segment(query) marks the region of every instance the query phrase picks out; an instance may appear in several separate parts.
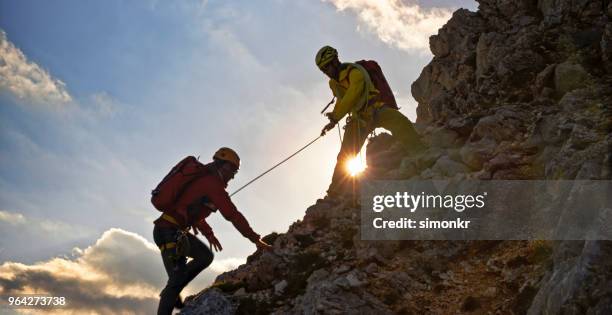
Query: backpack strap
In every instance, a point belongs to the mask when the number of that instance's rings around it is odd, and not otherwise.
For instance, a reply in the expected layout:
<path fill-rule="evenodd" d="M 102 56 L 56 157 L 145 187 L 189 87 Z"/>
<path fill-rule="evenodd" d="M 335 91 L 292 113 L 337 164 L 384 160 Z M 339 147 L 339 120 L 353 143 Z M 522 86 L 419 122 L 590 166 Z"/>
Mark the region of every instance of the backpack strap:
<path fill-rule="evenodd" d="M 348 71 L 352 71 L 356 68 L 362 75 L 364 77 L 365 89 L 364 93 L 366 94 L 366 99 L 364 103 L 361 108 L 356 111 L 358 112 L 362 112 L 377 102 L 380 94 L 374 97 L 370 98 L 370 94 L 373 89 L 376 89 L 372 80 L 369 73 L 366 68 L 357 62 L 353 63 L 349 63 L 349 67 L 353 68 Z"/>
<path fill-rule="evenodd" d="M 178 226 L 180 226 L 180 225 L 176 219 L 167 213 L 163 213 L 161 217 L 165 220 Z"/>

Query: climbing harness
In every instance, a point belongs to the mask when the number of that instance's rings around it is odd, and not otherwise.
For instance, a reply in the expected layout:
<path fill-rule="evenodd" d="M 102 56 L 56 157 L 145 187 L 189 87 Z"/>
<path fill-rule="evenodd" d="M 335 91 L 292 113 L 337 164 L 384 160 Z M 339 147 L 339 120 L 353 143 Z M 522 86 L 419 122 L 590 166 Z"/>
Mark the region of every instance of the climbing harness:
<path fill-rule="evenodd" d="M 175 269 L 176 271 L 183 264 L 186 262 L 186 257 L 190 251 L 190 245 L 188 235 L 188 230 L 177 229 L 172 241 L 166 242 L 159 246 L 160 251 L 166 255 L 171 260 L 176 264 Z"/>
<path fill-rule="evenodd" d="M 190 245 L 188 237 L 188 233 L 187 231 L 179 230 L 176 241 L 176 254 L 179 256 L 186 256 L 190 251 Z"/>

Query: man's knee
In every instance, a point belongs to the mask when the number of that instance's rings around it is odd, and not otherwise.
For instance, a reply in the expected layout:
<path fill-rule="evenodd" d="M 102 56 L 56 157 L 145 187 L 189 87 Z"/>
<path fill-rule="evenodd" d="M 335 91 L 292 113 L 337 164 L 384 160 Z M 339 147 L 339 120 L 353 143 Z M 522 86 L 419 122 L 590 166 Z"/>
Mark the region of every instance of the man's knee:
<path fill-rule="evenodd" d="M 211 264 L 214 258 L 214 254 L 205 244 L 198 240 L 192 244 L 192 249 L 193 251 L 192 256 L 197 264 L 198 268 L 203 270 Z"/>
<path fill-rule="evenodd" d="M 205 251 L 202 256 L 199 260 L 199 265 L 201 269 L 202 270 L 203 270 L 207 267 L 213 262 L 214 258 L 214 254 L 209 250 Z"/>

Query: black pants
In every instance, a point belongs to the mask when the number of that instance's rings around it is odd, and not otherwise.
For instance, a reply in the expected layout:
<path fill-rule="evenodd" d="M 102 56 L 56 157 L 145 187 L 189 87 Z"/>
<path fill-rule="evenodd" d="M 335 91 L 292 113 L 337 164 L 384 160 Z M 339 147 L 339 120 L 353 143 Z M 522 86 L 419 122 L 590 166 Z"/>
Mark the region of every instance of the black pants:
<path fill-rule="evenodd" d="M 214 255 L 209 248 L 194 235 L 188 233 L 189 247 L 188 256 L 194 258 L 187 264 L 187 256 L 176 256 L 176 247 L 166 249 L 161 252 L 163 263 L 169 278 L 167 283 L 160 296 L 160 300 L 158 308 L 158 314 L 168 315 L 172 313 L 176 301 L 182 289 L 202 271 L 212 263 Z M 171 228 L 164 228 L 155 226 L 153 232 L 154 240 L 158 247 L 170 242 L 176 242 L 178 236 L 181 231 Z"/>
<path fill-rule="evenodd" d="M 415 152 L 421 151 L 425 148 L 419 138 L 419 136 L 410 120 L 399 111 L 385 106 L 373 112 L 367 112 L 362 116 L 351 120 L 346 124 L 340 151 L 337 157 L 337 162 L 332 176 L 332 180 L 327 192 L 331 195 L 351 192 L 349 184 L 352 182 L 346 171 L 346 162 L 350 159 L 358 155 L 368 136 L 375 128 L 381 127 L 391 132 L 394 138 L 398 139 L 404 146 L 408 150 Z"/>

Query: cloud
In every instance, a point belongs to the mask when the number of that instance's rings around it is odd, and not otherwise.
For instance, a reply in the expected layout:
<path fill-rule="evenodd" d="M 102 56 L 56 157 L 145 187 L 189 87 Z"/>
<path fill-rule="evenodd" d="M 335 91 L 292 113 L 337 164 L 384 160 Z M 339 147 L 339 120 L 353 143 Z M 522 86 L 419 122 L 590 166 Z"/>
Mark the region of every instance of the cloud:
<path fill-rule="evenodd" d="M 20 257 L 21 261 L 30 262 L 36 261 L 43 257 L 48 257 L 63 253 L 66 246 L 77 243 L 83 244 L 83 239 L 90 239 L 96 236 L 91 228 L 82 225 L 66 223 L 60 220 L 54 220 L 24 215 L 23 213 L 0 210 L 0 262 L 14 259 L 14 257 Z M 24 240 L 27 240 L 27 246 L 24 246 Z"/>
<path fill-rule="evenodd" d="M 451 16 L 453 10 L 446 8 L 424 8 L 415 3 L 405 3 L 400 0 L 328 0 L 340 11 L 349 10 L 357 14 L 360 21 L 365 25 L 368 30 L 373 32 L 384 42 L 403 50 L 410 51 L 428 51 L 429 36 L 435 34 L 440 27 L 442 27 Z"/>
<path fill-rule="evenodd" d="M 58 110 L 63 109 L 83 109 L 77 112 L 83 115 L 75 117 L 94 119 L 99 118 L 112 118 L 126 106 L 105 91 L 101 91 L 91 94 L 85 99 L 74 99 L 66 89 L 66 84 L 60 80 L 53 77 L 50 73 L 34 62 L 28 60 L 27 56 L 8 39 L 6 33 L 0 28 L 0 92 L 7 92 L 11 95 L 29 104 L 48 109 Z"/>
<path fill-rule="evenodd" d="M 9 92 L 18 98 L 26 100 L 36 104 L 41 104 L 59 109 L 64 105 L 71 102 L 72 98 L 66 89 L 65 83 L 58 79 L 52 77 L 49 72 L 43 69 L 37 64 L 29 60 L 19 48 L 9 41 L 4 31 L 0 29 L 0 91 L 4 90 Z"/>
<path fill-rule="evenodd" d="M 86 234 L 88 233 L 87 229 L 82 228 L 59 221 L 50 220 L 27 217 L 20 213 L 0 210 L 0 226 L 5 225 L 9 225 L 21 228 L 25 226 L 37 230 L 47 233 L 55 233 Z"/>
<path fill-rule="evenodd" d="M 263 77 L 269 75 L 269 71 L 253 54 L 247 45 L 237 36 L 235 32 L 230 29 L 218 26 L 214 27 L 206 26 L 206 30 L 210 40 L 217 49 L 221 50 L 224 57 L 237 64 L 232 68 L 228 69 L 228 71 L 236 71 L 236 73 L 242 76 L 247 72 Z"/>
<path fill-rule="evenodd" d="M 72 258 L 56 258 L 29 265 L 13 262 L 6 262 L 0 266 L 0 295 L 34 293 L 65 297 L 69 305 L 60 310 L 67 314 L 80 314 L 84 313 L 103 314 L 135 313 L 140 314 L 153 314 L 157 308 L 158 296 L 167 279 L 157 247 L 139 235 L 122 229 L 112 228 L 107 231 L 92 245 L 83 250 L 78 248 L 74 249 Z M 224 260 L 216 261 L 189 285 L 193 288 L 185 294 L 195 293 L 211 283 L 217 274 L 245 261 L 232 258 Z"/>
<path fill-rule="evenodd" d="M 0 210 L 0 220 L 1 222 L 5 222 L 11 225 L 18 225 L 22 224 L 26 222 L 25 218 L 22 214 L 18 213 L 11 212 L 5 211 Z"/>
<path fill-rule="evenodd" d="M 111 117 L 115 115 L 123 106 L 114 98 L 110 94 L 103 91 L 95 93 L 90 96 L 92 107 L 92 111 L 94 115 L 105 117 Z"/>
<path fill-rule="evenodd" d="M 48 194 L 34 192 L 33 189 L 19 191 L 19 186 L 23 178 L 29 183 L 42 183 L 29 174 L 30 164 L 25 161 L 31 158 L 20 155 L 11 155 L 12 148 L 5 146 L 0 161 L 5 165 L 12 165 L 0 169 L 0 199 L 4 205 L 0 209 L 0 263 L 9 260 L 14 260 L 17 256 L 21 262 L 32 262 L 59 254 L 65 250 L 68 244 L 71 248 L 75 244 L 86 244 L 90 242 L 84 242 L 84 238 L 95 239 L 98 233 L 94 232 L 92 228 L 83 224 L 75 224 L 74 219 L 69 223 L 63 221 L 66 217 L 57 209 L 62 207 L 55 208 L 51 201 L 53 196 L 56 192 Z M 36 154 L 38 148 L 28 141 L 19 142 L 20 149 Z M 11 132 L 2 130 L 3 136 L 11 136 Z M 43 179 L 48 172 L 38 173 Z M 54 178 L 66 178 L 53 176 L 50 180 Z M 0 142 L 5 143 L 1 136 Z M 59 162 L 53 166 L 60 166 Z M 38 158 L 43 156 L 38 154 Z M 21 170 L 13 173 L 17 169 Z"/>

